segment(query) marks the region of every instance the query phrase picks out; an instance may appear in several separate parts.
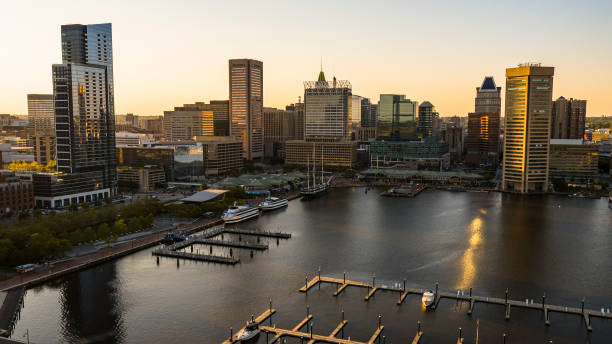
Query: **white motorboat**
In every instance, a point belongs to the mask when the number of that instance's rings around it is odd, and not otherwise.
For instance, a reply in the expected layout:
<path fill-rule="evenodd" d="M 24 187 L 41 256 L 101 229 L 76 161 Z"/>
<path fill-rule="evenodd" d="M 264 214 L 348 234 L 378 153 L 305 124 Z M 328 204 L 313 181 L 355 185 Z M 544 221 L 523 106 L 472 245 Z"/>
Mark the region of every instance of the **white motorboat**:
<path fill-rule="evenodd" d="M 435 301 L 435 297 L 434 293 L 430 290 L 428 290 L 424 292 L 422 298 L 422 302 L 425 307 L 428 308 L 433 305 L 434 301 Z"/>
<path fill-rule="evenodd" d="M 257 322 L 253 321 L 249 321 L 248 323 L 247 321 L 245 328 L 237 334 L 237 342 L 242 343 L 244 343 L 256 337 L 260 334 L 261 329 L 260 331 L 259 325 Z"/>
<path fill-rule="evenodd" d="M 260 208 L 264 211 L 266 211 L 275 210 L 283 207 L 288 206 L 288 201 L 285 199 L 274 197 L 270 197 L 266 199 L 260 204 Z"/>
<path fill-rule="evenodd" d="M 250 205 L 246 205 L 238 206 L 234 205 L 227 209 L 224 213 L 222 217 L 225 223 L 236 223 L 248 220 L 259 216 L 259 209 Z"/>

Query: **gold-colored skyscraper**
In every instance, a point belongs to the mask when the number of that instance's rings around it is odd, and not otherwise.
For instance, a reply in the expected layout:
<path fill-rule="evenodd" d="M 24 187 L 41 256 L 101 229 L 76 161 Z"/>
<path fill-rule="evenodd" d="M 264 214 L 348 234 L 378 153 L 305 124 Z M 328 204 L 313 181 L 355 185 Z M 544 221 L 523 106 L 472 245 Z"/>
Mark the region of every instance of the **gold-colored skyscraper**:
<path fill-rule="evenodd" d="M 506 69 L 505 133 L 504 143 L 503 172 L 502 190 L 508 192 L 527 193 L 547 191 L 548 185 L 550 129 L 554 67 L 543 67 L 539 64 L 522 64 L 517 67 Z"/>

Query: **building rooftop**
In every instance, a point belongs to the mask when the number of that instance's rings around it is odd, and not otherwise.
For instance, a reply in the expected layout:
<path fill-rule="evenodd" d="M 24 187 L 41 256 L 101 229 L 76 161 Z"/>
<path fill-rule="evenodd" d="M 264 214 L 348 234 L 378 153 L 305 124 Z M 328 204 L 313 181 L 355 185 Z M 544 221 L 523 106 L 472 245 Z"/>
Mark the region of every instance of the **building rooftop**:
<path fill-rule="evenodd" d="M 583 140 L 581 139 L 551 139 L 550 141 L 550 145 L 581 145 L 583 144 Z"/>
<path fill-rule="evenodd" d="M 221 195 L 226 192 L 228 191 L 226 190 L 214 189 L 209 189 L 201 191 L 200 191 L 182 200 L 184 202 L 200 203 L 204 202 L 209 201 Z"/>
<path fill-rule="evenodd" d="M 492 76 L 487 76 L 483 81 L 483 82 L 480 88 L 481 91 L 486 90 L 496 91 L 497 89 L 495 82 Z"/>

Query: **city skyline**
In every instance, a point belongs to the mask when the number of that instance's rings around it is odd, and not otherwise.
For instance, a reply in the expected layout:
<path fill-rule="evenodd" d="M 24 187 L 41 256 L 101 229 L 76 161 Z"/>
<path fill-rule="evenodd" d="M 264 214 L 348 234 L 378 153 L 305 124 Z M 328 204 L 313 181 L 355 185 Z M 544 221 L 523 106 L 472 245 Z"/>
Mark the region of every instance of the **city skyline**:
<path fill-rule="evenodd" d="M 345 6 L 341 4 L 222 4 L 185 1 L 174 5 L 154 5 L 142 16 L 139 5 L 110 2 L 106 9 L 90 11 L 90 5 L 67 6 L 74 2 L 65 1 L 63 7 L 35 1 L 11 6 L 15 14 L 0 24 L 4 32 L 15 31 L 21 34 L 6 37 L 5 50 L 17 53 L 1 55 L 4 63 L 15 67 L 4 71 L 5 82 L 0 93 L 1 113 L 25 114 L 27 107 L 26 93 L 51 93 L 52 89 L 49 66 L 62 60 L 55 48 L 60 42 L 60 25 L 71 23 L 112 23 L 115 32 L 114 51 L 116 114 L 161 115 L 178 104 L 228 98 L 227 60 L 237 58 L 249 58 L 262 61 L 267 65 L 264 89 L 265 106 L 280 108 L 295 102 L 302 93 L 302 82 L 313 78 L 320 68 L 321 56 L 326 74 L 351 81 L 354 93 L 377 102 L 380 94 L 403 94 L 420 102 L 431 101 L 442 116 L 465 115 L 472 111 L 473 88 L 479 85 L 483 77 L 490 75 L 502 81 L 505 68 L 524 62 L 537 62 L 556 67 L 555 99 L 561 96 L 589 100 L 588 116 L 610 115 L 612 103 L 606 96 L 610 91 L 607 80 L 612 76 L 612 68 L 605 62 L 612 48 L 606 37 L 612 30 L 612 25 L 604 20 L 612 5 L 601 1 L 590 1 L 577 7 L 568 2 L 542 2 L 529 5 L 532 13 L 523 14 L 525 28 L 512 27 L 511 11 L 521 11 L 521 4 L 456 4 L 449 2 L 430 4 L 389 3 L 381 6 Z M 403 14 L 425 12 L 436 12 L 436 25 L 423 25 L 428 17 L 416 16 L 411 20 L 400 20 Z M 346 32 L 345 38 L 325 37 L 325 30 Z M 351 46 L 366 43 L 371 46 L 355 54 Z M 379 54 L 385 46 L 394 46 L 393 53 Z M 176 41 L 178 32 L 189 32 Z M 208 20 L 188 20 L 199 16 Z M 544 12 L 550 13 L 547 17 L 538 16 Z M 370 11 L 380 14 L 371 18 Z M 392 5 L 395 11 L 384 11 Z M 248 24 L 258 19 L 259 25 Z M 360 21 L 371 24 L 365 28 Z M 72 8 L 65 14 L 62 8 Z M 151 69 L 159 65 L 168 67 Z"/>

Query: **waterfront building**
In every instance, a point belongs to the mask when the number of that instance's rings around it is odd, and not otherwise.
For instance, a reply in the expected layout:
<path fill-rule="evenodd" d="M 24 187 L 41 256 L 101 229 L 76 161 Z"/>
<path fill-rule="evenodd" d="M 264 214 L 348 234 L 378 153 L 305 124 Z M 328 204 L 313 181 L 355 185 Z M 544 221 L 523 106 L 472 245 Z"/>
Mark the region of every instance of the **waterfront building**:
<path fill-rule="evenodd" d="M 321 71 L 317 81 L 308 81 L 304 82 L 305 91 L 304 95 L 305 111 L 305 138 L 308 142 L 309 140 L 326 141 L 342 141 L 351 139 L 352 113 L 352 86 L 347 80 L 338 80 L 334 77 L 331 82 L 326 81 L 323 71 Z"/>
<path fill-rule="evenodd" d="M 497 168 L 499 160 L 500 113 L 470 113 L 468 116 L 468 130 L 466 142 L 467 147 L 466 160 L 467 165 L 474 168 L 493 169 Z"/>
<path fill-rule="evenodd" d="M 18 214 L 22 212 L 28 211 L 34 208 L 34 199 L 33 186 L 31 181 L 25 181 L 16 176 L 14 172 L 10 171 L 0 171 L 0 216 L 8 214 Z"/>
<path fill-rule="evenodd" d="M 32 180 L 34 187 L 34 196 L 36 208 L 63 208 L 75 204 L 89 203 L 104 199 L 111 196 L 111 192 L 109 188 L 103 188 L 104 176 L 103 171 L 98 171 L 67 173 L 59 172 L 36 172 L 32 173 Z"/>
<path fill-rule="evenodd" d="M 316 141 L 290 140 L 286 142 L 285 153 L 285 164 L 292 165 L 301 165 L 305 166 L 309 163 L 312 164 L 313 156 L 316 165 L 344 167 L 350 168 L 355 166 L 357 162 L 357 149 L 358 145 L 356 141 Z"/>
<path fill-rule="evenodd" d="M 174 180 L 174 149 L 162 147 L 123 147 L 119 146 L 116 149 L 117 155 L 118 166 L 126 166 L 139 168 L 149 165 L 153 165 L 160 166 L 164 169 L 166 182 Z"/>
<path fill-rule="evenodd" d="M 47 165 L 51 160 L 55 160 L 55 135 L 50 135 L 39 134 L 33 136 L 31 138 L 34 155 L 34 160 L 41 165 Z"/>
<path fill-rule="evenodd" d="M 593 144 L 585 144 L 582 139 L 550 139 L 550 162 L 549 169 L 551 178 L 558 177 L 587 180 L 598 176 L 598 165 L 599 145 Z"/>
<path fill-rule="evenodd" d="M 194 136 L 214 136 L 214 116 L 212 111 L 200 110 L 175 110 L 173 111 L 164 111 L 163 130 L 164 141 L 186 141 L 193 140 Z"/>
<path fill-rule="evenodd" d="M 581 139 L 584 137 L 586 116 L 586 100 L 581 100 L 570 98 L 569 100 L 563 97 L 559 97 L 556 101 L 553 101 L 552 114 L 551 139 Z"/>
<path fill-rule="evenodd" d="M 366 99 L 366 98 L 356 95 L 351 95 L 351 125 L 353 132 L 355 132 L 355 128 L 360 127 L 364 118 L 368 114 L 362 113 L 363 103 Z"/>
<path fill-rule="evenodd" d="M 546 192 L 548 188 L 549 161 L 550 122 L 552 107 L 552 98 L 554 67 L 544 67 L 538 64 L 522 64 L 517 67 L 506 69 L 505 127 L 502 191 L 523 193 L 538 192 Z"/>
<path fill-rule="evenodd" d="M 494 80 L 493 76 L 486 76 L 483 81 L 480 87 L 476 87 L 477 94 L 475 100 L 475 113 L 478 114 L 486 113 L 497 114 L 501 114 L 501 87 L 497 87 Z"/>
<path fill-rule="evenodd" d="M 142 167 L 120 166 L 117 168 L 118 186 L 133 186 L 138 189 L 139 192 L 150 192 L 158 188 L 164 187 L 166 181 L 165 172 L 162 167 L 153 165 L 146 165 Z"/>
<path fill-rule="evenodd" d="M 439 136 L 439 115 L 436 111 L 434 106 L 430 102 L 426 101 L 419 105 L 418 110 L 418 128 L 419 134 L 424 137 L 435 136 Z"/>
<path fill-rule="evenodd" d="M 31 137 L 35 135 L 55 135 L 54 106 L 53 94 L 27 94 L 28 120 L 28 130 Z"/>
<path fill-rule="evenodd" d="M 229 93 L 230 97 L 229 101 L 230 115 L 230 134 L 240 140 L 243 145 L 243 155 L 245 159 L 250 160 L 262 158 L 264 154 L 263 141 L 263 62 L 250 59 L 233 59 L 229 61 Z"/>
<path fill-rule="evenodd" d="M 381 94 L 377 109 L 377 114 L 376 135 L 378 140 L 417 140 L 417 111 L 418 103 L 404 97 L 406 95 L 386 94 Z"/>
<path fill-rule="evenodd" d="M 442 142 L 436 137 L 428 137 L 420 141 L 374 141 L 370 142 L 370 167 L 377 168 L 387 167 L 402 168 L 414 170 L 435 170 L 439 171 L 450 167 L 450 156 L 448 143 Z"/>
<path fill-rule="evenodd" d="M 233 137 L 215 136 L 199 136 L 195 138 L 197 142 L 202 143 L 203 161 L 203 167 L 205 175 L 222 175 L 234 170 L 241 170 L 243 167 L 243 157 L 242 142 Z"/>
<path fill-rule="evenodd" d="M 97 171 L 101 173 L 101 188 L 113 194 L 116 187 L 115 127 L 112 40 L 112 24 L 107 23 L 87 25 L 61 25 L 62 63 L 53 65 L 53 83 L 57 170 L 64 173 L 86 173 Z"/>
<path fill-rule="evenodd" d="M 229 113 L 229 100 L 211 100 L 208 105 L 204 102 L 196 102 L 193 104 L 185 104 L 180 107 L 175 107 L 173 111 L 212 111 L 213 115 L 213 128 L 214 136 L 228 136 L 230 128 Z"/>

